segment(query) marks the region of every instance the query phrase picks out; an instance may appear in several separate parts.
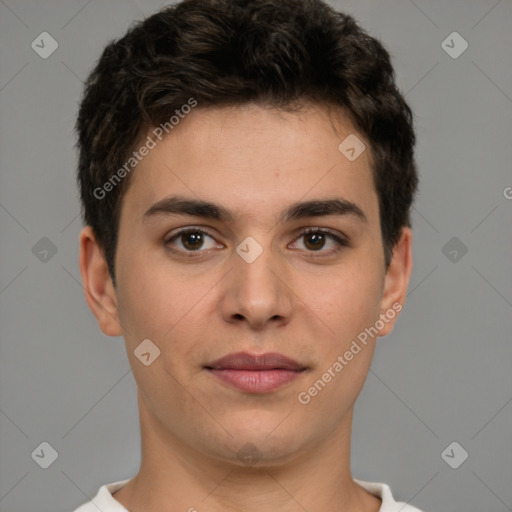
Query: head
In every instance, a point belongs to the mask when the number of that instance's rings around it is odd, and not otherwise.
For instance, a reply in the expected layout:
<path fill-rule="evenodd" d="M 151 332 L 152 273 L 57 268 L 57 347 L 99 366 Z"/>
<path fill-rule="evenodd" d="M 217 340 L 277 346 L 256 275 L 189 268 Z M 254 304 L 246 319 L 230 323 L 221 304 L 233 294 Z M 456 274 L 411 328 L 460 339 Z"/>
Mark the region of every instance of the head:
<path fill-rule="evenodd" d="M 175 437 L 213 456 L 226 458 L 250 442 L 270 461 L 313 446 L 347 419 L 368 371 L 376 338 L 389 333 L 404 301 L 411 268 L 410 210 L 417 182 L 413 151 L 415 141 L 411 112 L 395 84 L 389 53 L 349 17 L 316 0 L 186 0 L 134 25 L 123 38 L 109 44 L 88 79 L 77 122 L 79 157 L 78 177 L 85 228 L 82 233 L 80 262 L 87 300 L 105 334 L 123 335 L 145 409 Z M 254 353 L 279 352 L 301 363 L 301 376 L 272 393 L 243 393 L 212 376 L 209 364 L 227 354 L 242 351 Z M 146 338 L 161 354 L 147 367 L 133 353 Z M 298 410 L 273 436 L 268 435 L 283 411 L 283 403 Z M 325 390 L 298 395 L 327 373 Z M 342 369 L 333 366 L 339 355 L 352 350 L 353 356 Z M 211 404 L 214 417 L 203 412 L 198 404 Z M 178 228 L 193 226 L 197 231 L 181 234 Z M 326 229 L 304 236 L 304 228 Z M 359 337 L 373 327 L 377 334 Z M 325 412 L 334 404 L 337 413 Z"/>

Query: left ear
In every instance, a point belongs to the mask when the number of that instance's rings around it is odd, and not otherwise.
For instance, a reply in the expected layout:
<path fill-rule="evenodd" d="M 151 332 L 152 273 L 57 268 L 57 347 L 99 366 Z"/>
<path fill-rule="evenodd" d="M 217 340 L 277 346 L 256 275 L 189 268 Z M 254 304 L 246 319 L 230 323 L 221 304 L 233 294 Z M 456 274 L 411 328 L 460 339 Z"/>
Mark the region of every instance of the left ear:
<path fill-rule="evenodd" d="M 392 256 L 385 278 L 381 303 L 380 317 L 383 321 L 384 327 L 379 330 L 379 336 L 384 336 L 388 334 L 392 331 L 395 321 L 405 302 L 408 286 L 413 264 L 412 259 L 412 230 L 408 227 L 403 227 L 400 237 L 394 248 Z"/>

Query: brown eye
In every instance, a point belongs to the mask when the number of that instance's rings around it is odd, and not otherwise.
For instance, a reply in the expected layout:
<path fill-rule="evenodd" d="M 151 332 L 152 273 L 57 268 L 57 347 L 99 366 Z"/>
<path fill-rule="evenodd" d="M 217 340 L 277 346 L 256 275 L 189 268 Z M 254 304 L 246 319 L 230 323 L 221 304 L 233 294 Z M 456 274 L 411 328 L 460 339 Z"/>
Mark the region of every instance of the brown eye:
<path fill-rule="evenodd" d="M 204 252 L 204 250 L 219 247 L 214 238 L 205 231 L 198 229 L 186 229 L 178 232 L 169 238 L 165 243 L 172 250 L 183 253 L 200 252 Z"/>
<path fill-rule="evenodd" d="M 200 232 L 188 232 L 181 234 L 181 242 L 184 247 L 189 250 L 196 250 L 201 248 L 204 242 L 204 234 Z"/>
<path fill-rule="evenodd" d="M 323 248 L 325 244 L 326 238 L 324 233 L 308 233 L 304 235 L 303 234 L 305 242 L 304 245 L 310 250 L 318 250 Z"/>
<path fill-rule="evenodd" d="M 300 236 L 295 241 L 292 248 L 303 250 L 311 256 L 315 253 L 318 253 L 318 256 L 333 256 L 345 247 L 350 247 L 349 241 L 344 236 L 340 236 L 324 229 L 314 228 L 302 232 Z"/>

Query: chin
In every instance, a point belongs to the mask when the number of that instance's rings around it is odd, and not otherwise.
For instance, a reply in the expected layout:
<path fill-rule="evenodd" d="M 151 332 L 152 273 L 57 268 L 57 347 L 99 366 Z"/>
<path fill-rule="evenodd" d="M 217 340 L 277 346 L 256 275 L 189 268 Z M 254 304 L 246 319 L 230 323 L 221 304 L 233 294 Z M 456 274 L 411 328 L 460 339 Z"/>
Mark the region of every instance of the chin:
<path fill-rule="evenodd" d="M 260 424 L 258 428 L 238 424 L 236 431 L 229 429 L 232 436 L 223 436 L 223 441 L 209 448 L 215 451 L 218 458 L 241 467 L 256 468 L 274 467 L 289 462 L 301 452 L 307 448 L 307 442 L 304 436 L 304 429 L 292 431 L 290 424 L 287 428 L 279 424 L 283 420 L 282 416 L 278 421 Z"/>

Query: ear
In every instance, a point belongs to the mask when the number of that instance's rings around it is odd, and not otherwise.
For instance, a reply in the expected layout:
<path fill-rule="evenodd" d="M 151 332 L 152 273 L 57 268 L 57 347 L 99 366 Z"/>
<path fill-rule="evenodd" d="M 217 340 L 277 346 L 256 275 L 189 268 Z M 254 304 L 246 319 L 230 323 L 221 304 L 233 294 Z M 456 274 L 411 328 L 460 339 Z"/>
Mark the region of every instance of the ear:
<path fill-rule="evenodd" d="M 379 330 L 379 336 L 385 336 L 391 332 L 399 313 L 402 309 L 405 302 L 409 281 L 412 269 L 412 230 L 408 227 L 403 227 L 400 238 L 394 248 L 392 257 L 384 280 L 383 295 L 381 302 L 381 318 L 385 327 Z"/>
<path fill-rule="evenodd" d="M 103 333 L 109 336 L 120 336 L 122 332 L 118 314 L 116 293 L 109 273 L 107 264 L 102 249 L 98 244 L 91 226 L 86 226 L 81 230 L 79 241 L 80 245 L 79 262 L 80 269 L 86 300 L 91 310 L 97 319 L 99 326 Z"/>

